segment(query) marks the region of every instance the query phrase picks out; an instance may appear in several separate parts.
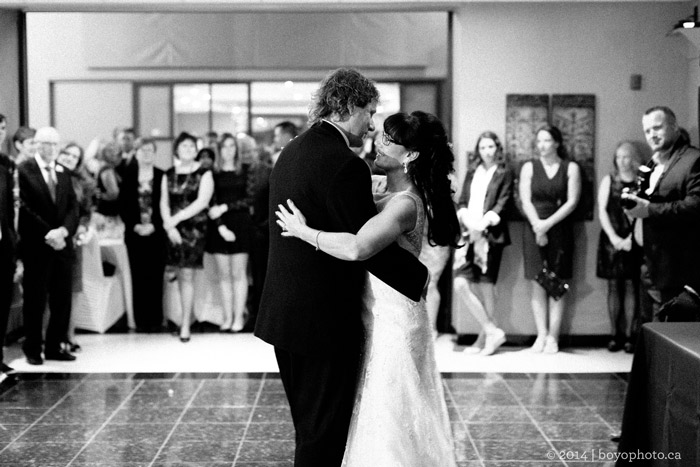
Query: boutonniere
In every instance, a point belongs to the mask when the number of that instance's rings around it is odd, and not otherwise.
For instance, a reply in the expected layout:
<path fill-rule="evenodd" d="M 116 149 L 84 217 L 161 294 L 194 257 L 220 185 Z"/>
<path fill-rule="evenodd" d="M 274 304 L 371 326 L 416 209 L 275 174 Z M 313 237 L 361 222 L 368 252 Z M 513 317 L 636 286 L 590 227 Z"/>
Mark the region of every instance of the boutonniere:
<path fill-rule="evenodd" d="M 58 172 L 64 172 L 64 167 L 62 165 L 58 165 L 58 163 L 55 167 L 55 171 Z"/>

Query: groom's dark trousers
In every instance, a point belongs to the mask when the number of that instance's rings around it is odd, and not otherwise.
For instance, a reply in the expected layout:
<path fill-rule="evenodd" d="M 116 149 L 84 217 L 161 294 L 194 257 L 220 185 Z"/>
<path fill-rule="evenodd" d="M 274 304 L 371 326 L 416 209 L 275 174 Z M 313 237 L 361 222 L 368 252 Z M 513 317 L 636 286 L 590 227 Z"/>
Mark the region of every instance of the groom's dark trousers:
<path fill-rule="evenodd" d="M 270 178 L 270 248 L 267 274 L 254 335 L 274 346 L 296 433 L 295 467 L 339 467 L 343 456 L 355 395 L 363 338 L 361 318 L 362 296 L 367 270 L 412 300 L 419 300 L 427 278 L 427 270 L 414 256 L 394 244 L 365 262 L 346 262 L 331 257 L 298 239 L 282 237 L 280 227 L 275 223 L 277 206 L 291 199 L 306 217 L 309 226 L 323 231 L 356 233 L 366 221 L 377 213 L 372 197 L 370 172 L 365 162 L 352 152 L 338 129 L 326 121 L 315 125 L 288 144 L 282 152 Z"/>

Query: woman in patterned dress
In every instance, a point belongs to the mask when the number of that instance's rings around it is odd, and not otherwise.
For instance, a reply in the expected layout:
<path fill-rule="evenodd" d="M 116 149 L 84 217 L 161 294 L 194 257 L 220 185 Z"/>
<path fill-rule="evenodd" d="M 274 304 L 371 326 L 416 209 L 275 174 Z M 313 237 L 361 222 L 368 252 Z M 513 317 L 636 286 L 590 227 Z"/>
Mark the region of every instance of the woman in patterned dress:
<path fill-rule="evenodd" d="M 214 188 L 213 178 L 210 170 L 202 167 L 196 160 L 197 152 L 196 139 L 193 135 L 183 132 L 177 138 L 174 145 L 175 163 L 167 172 L 161 184 L 161 212 L 164 230 L 169 238 L 166 264 L 175 269 L 178 285 L 182 316 L 179 335 L 182 343 L 189 342 L 191 334 L 190 328 L 194 307 L 194 277 L 196 269 L 202 269 L 208 219 L 207 210 Z"/>

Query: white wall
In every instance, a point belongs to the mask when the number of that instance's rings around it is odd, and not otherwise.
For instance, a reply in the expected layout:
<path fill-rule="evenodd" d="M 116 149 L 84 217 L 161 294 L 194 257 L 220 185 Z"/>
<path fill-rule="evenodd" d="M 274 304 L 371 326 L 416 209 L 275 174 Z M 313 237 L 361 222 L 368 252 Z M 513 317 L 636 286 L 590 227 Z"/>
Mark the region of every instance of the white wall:
<path fill-rule="evenodd" d="M 353 66 L 367 71 L 374 79 L 441 79 L 447 75 L 447 13 L 419 13 L 247 14 L 213 14 L 29 13 L 27 17 L 28 81 L 31 126 L 45 126 L 50 122 L 49 82 L 67 80 L 143 81 L 174 80 L 188 81 L 275 80 L 319 80 L 331 69 L 342 66 Z M 65 127 L 58 129 L 68 138 L 87 144 L 81 134 L 79 119 L 72 125 L 64 119 Z M 114 101 L 102 96 L 105 113 L 111 108 L 122 108 L 125 101 L 131 106 L 131 92 Z M 113 126 L 133 123 L 117 121 L 103 130 L 104 136 L 108 136 Z M 298 25 L 296 32 L 290 25 Z"/>
<path fill-rule="evenodd" d="M 477 135 L 488 128 L 503 136 L 505 132 L 505 95 L 511 93 L 530 94 L 591 93 L 597 96 L 596 183 L 610 170 L 613 150 L 617 142 L 623 139 L 642 139 L 641 117 L 644 110 L 653 105 L 663 104 L 675 109 L 680 122 L 697 135 L 697 91 L 693 94 L 689 76 L 697 76 L 697 61 L 693 64 L 688 62 L 689 44 L 684 37 L 665 35 L 678 19 L 687 16 L 692 6 L 682 3 L 473 3 L 459 9 L 454 20 L 454 75 L 453 130 L 457 154 L 462 155 L 473 148 Z M 569 299 L 563 334 L 609 334 L 606 300 L 606 283 L 595 277 L 596 249 L 600 227 L 596 216 L 595 221 L 583 223 L 578 229 L 573 289 Z M 506 331 L 521 334 L 535 334 L 535 329 L 529 302 L 529 284 L 523 278 L 522 253 L 522 223 L 513 223 L 510 228 L 514 244 L 505 250 L 499 287 L 498 313 Z M 643 86 L 641 91 L 629 90 L 630 74 L 642 74 Z M 460 157 L 460 177 L 465 175 L 465 159 Z"/>

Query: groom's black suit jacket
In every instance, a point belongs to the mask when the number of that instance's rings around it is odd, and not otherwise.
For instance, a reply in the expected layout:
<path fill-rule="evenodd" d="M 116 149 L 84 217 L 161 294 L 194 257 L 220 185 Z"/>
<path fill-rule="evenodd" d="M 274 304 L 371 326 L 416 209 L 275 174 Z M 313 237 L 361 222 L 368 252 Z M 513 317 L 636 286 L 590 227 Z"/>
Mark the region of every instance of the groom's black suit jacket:
<path fill-rule="evenodd" d="M 366 270 L 410 298 L 419 300 L 427 278 L 427 270 L 415 257 L 394 244 L 365 262 L 341 261 L 328 255 L 299 239 L 282 237 L 280 227 L 275 223 L 277 206 L 291 199 L 306 217 L 308 226 L 330 232 L 357 232 L 377 211 L 372 197 L 370 172 L 365 162 L 350 151 L 340 131 L 327 122 L 321 122 L 293 140 L 283 150 L 270 178 L 270 248 L 267 274 L 254 335 L 269 343 L 290 352 L 306 355 L 330 352 L 342 346 L 358 346 L 361 333 L 361 302 Z"/>

